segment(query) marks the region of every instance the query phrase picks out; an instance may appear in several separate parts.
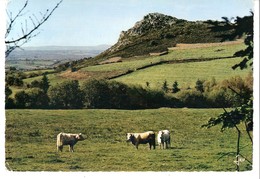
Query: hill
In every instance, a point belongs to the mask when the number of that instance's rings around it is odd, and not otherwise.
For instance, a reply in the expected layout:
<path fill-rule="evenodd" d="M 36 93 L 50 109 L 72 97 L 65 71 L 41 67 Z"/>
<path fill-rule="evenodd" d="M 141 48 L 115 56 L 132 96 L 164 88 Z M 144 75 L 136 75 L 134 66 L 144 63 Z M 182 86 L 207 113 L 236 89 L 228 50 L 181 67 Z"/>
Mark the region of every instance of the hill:
<path fill-rule="evenodd" d="M 211 25 L 210 25 L 209 21 L 189 21 L 158 13 L 151 13 L 147 15 L 141 20 L 137 22 L 133 27 L 126 31 L 122 31 L 119 38 L 118 42 L 104 52 L 97 56 L 97 59 L 102 58 L 113 57 L 117 56 L 124 57 L 129 57 L 142 55 L 146 55 L 153 52 L 160 52 L 167 51 L 168 47 L 174 47 L 178 43 L 202 43 L 221 42 L 219 35 L 227 32 L 218 31 L 214 32 L 210 30 Z"/>

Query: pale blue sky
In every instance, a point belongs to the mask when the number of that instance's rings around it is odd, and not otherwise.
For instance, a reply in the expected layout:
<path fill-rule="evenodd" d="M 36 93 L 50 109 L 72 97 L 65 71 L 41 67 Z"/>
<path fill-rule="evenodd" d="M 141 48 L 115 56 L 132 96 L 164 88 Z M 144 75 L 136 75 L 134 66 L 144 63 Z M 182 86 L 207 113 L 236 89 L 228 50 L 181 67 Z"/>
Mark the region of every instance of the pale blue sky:
<path fill-rule="evenodd" d="M 195 21 L 196 20 L 220 20 L 222 16 L 229 17 L 234 17 L 238 16 L 242 17 L 250 14 L 250 10 L 253 10 L 253 0 L 129 0 L 125 1 L 121 0 L 64 0 L 60 6 L 50 18 L 40 29 L 40 34 L 25 45 L 28 46 L 40 46 L 51 45 L 74 46 L 84 46 L 104 44 L 112 44 L 116 43 L 122 30 L 126 30 L 132 27 L 135 23 L 143 18 L 147 14 L 153 12 L 157 12 L 183 19 Z M 29 4 L 26 13 L 23 17 L 23 22 L 25 17 L 34 14 L 39 15 L 39 12 L 45 12 L 45 10 L 53 8 L 59 0 L 29 0 Z M 26 0 L 12 0 L 8 3 L 7 10 L 15 14 L 23 5 Z M 21 33 L 20 22 L 16 22 L 16 31 L 13 32 L 12 36 L 14 36 Z"/>

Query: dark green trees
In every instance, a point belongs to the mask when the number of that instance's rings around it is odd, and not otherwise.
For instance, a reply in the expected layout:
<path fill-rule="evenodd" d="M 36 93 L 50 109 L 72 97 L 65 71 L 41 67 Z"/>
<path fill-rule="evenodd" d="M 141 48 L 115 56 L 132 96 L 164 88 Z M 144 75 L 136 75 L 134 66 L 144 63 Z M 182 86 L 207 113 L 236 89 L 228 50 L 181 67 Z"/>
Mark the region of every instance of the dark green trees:
<path fill-rule="evenodd" d="M 83 107 L 82 94 L 81 90 L 80 90 L 78 81 L 76 80 L 72 80 L 70 81 L 66 81 L 51 87 L 50 88 L 48 92 L 48 95 L 50 99 L 50 106 L 51 108 L 70 109 L 82 108 Z"/>

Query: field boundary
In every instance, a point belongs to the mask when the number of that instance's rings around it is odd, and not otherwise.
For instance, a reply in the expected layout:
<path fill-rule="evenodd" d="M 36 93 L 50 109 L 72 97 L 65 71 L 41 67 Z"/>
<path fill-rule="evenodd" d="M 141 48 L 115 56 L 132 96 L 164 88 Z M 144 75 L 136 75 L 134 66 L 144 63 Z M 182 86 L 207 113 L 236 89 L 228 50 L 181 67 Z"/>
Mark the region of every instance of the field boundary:
<path fill-rule="evenodd" d="M 110 77 L 106 78 L 109 80 L 124 76 L 135 72 L 138 71 L 149 68 L 151 67 L 160 65 L 165 64 L 172 64 L 183 63 L 198 62 L 202 62 L 215 60 L 219 60 L 231 58 L 236 58 L 236 56 L 228 56 L 224 57 L 220 57 L 204 58 L 193 58 L 185 59 L 177 60 L 179 59 L 173 60 L 165 60 L 153 63 L 151 62 L 150 64 L 131 70 L 127 70 L 126 72 Z"/>

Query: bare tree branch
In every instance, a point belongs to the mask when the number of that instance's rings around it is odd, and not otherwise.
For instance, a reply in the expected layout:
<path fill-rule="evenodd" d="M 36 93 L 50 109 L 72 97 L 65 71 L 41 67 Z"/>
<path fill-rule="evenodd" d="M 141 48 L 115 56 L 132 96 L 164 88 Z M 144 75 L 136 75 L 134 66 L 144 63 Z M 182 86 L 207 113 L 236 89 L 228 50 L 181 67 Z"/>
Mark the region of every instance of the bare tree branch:
<path fill-rule="evenodd" d="M 14 23 L 18 17 L 22 16 L 22 13 L 27 6 L 28 4 L 28 0 L 26 0 L 25 4 L 24 5 L 14 18 L 12 18 L 12 14 L 10 11 L 9 15 L 7 12 L 10 22 L 6 31 L 5 38 L 7 38 L 12 29 Z"/>
<path fill-rule="evenodd" d="M 22 34 L 21 36 L 16 38 L 17 39 L 5 40 L 5 43 L 7 47 L 5 53 L 6 58 L 14 49 L 19 48 L 26 43 L 32 38 L 38 35 L 40 33 L 35 33 L 41 25 L 45 23 L 53 13 L 59 6 L 62 2 L 64 0 L 60 0 L 56 5 L 51 11 L 48 8 L 46 11 L 43 16 L 40 12 L 41 16 L 42 16 L 40 20 L 34 14 L 31 16 L 29 18 L 34 27 L 30 30 L 28 32 L 27 23 L 27 19 L 25 22 L 25 28 L 22 23 L 21 26 Z M 28 0 L 26 0 L 25 4 L 14 18 L 12 18 L 12 13 L 9 13 L 8 15 L 10 22 L 8 26 L 6 31 L 5 38 L 7 38 L 10 33 L 17 18 L 22 16 L 23 11 L 24 11 L 28 4 Z"/>

